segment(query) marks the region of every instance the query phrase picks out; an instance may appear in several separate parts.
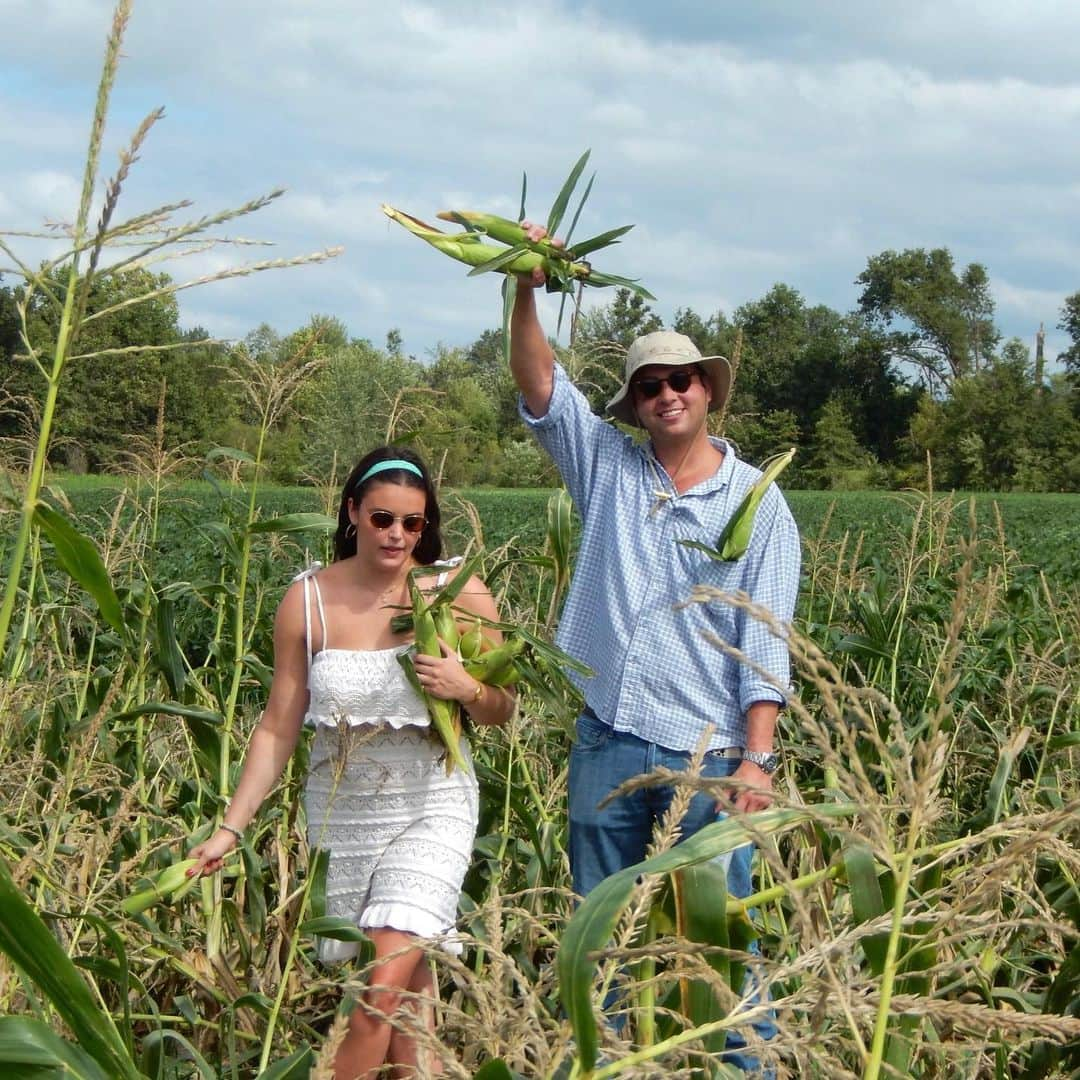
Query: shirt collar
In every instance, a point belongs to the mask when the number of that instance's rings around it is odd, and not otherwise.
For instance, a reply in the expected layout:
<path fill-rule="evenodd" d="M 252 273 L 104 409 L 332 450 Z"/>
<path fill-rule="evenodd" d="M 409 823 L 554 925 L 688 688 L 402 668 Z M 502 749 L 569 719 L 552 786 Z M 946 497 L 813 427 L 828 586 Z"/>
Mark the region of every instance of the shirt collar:
<path fill-rule="evenodd" d="M 692 495 L 702 495 L 724 489 L 729 483 L 733 473 L 737 455 L 732 444 L 720 437 L 708 436 L 710 443 L 724 454 L 723 461 L 715 473 L 679 496 L 680 498 Z M 651 441 L 641 445 L 643 453 L 650 464 L 664 480 L 664 482 L 674 490 L 674 486 L 666 471 L 655 454 Z"/>

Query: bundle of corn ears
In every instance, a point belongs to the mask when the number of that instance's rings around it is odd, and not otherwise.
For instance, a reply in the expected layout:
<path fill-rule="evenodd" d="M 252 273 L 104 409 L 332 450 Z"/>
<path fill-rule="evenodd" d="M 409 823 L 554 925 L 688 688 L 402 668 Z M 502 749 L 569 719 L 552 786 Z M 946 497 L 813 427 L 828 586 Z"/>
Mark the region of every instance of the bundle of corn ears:
<path fill-rule="evenodd" d="M 538 267 L 544 271 L 548 292 L 571 293 L 576 286 L 619 286 L 630 290 L 645 299 L 656 299 L 638 280 L 598 272 L 585 257 L 616 243 L 634 226 L 622 226 L 574 244 L 572 235 L 596 175 L 589 180 L 561 247 L 551 241 L 561 225 L 570 200 L 591 153 L 587 150 L 575 165 L 551 208 L 546 224 L 547 237 L 531 240 L 524 228 L 527 179 L 523 178 L 519 217 L 517 222 L 494 215 L 472 211 L 449 210 L 438 213 L 438 218 L 464 226 L 464 232 L 447 233 L 384 203 L 381 208 L 386 215 L 445 254 L 470 266 L 469 276 L 495 271 L 508 275 L 503 297 L 506 301 L 506 325 L 518 274 L 529 274 Z"/>
<path fill-rule="evenodd" d="M 417 580 L 419 576 L 437 571 L 439 567 L 419 567 L 410 574 L 411 611 L 393 618 L 391 626 L 398 633 L 411 628 L 415 636 L 415 652 L 431 656 L 441 656 L 441 643 L 455 651 L 469 675 L 486 686 L 509 687 L 523 680 L 541 692 L 550 693 L 553 683 L 566 679 L 564 668 L 571 668 L 585 675 L 591 675 L 590 669 L 574 660 L 555 646 L 543 641 L 524 628 L 505 623 L 486 623 L 473 614 L 453 607 L 458 594 L 480 563 L 480 557 L 476 556 L 462 566 L 455 578 L 431 599 L 426 600 Z M 410 651 L 398 654 L 398 660 L 411 684 L 426 704 L 433 727 L 446 748 L 446 773 L 451 773 L 455 767 L 469 770 L 462 749 L 462 707 L 457 701 L 442 699 L 428 693 L 416 678 Z M 505 637 L 498 646 L 485 630 L 499 630 Z M 471 628 L 459 634 L 458 618 L 471 622 Z"/>

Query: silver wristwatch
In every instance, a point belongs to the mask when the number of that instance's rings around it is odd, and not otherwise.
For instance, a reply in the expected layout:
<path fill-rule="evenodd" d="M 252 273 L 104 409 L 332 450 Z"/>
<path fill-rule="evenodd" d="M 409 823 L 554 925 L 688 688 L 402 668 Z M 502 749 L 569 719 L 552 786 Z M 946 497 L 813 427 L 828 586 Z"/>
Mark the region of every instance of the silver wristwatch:
<path fill-rule="evenodd" d="M 767 775 L 771 775 L 777 769 L 779 762 L 779 756 L 773 752 L 755 751 L 744 748 L 742 750 L 742 758 L 755 764 Z"/>

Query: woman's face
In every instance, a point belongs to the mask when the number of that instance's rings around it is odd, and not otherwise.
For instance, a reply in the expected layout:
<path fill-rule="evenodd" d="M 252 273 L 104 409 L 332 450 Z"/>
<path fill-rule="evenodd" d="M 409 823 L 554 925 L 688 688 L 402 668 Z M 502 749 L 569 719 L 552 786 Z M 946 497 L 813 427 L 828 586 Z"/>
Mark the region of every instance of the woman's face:
<path fill-rule="evenodd" d="M 426 498 L 424 490 L 414 487 L 376 481 L 369 485 L 358 505 L 350 498 L 348 508 L 350 521 L 356 526 L 357 555 L 372 560 L 381 568 L 392 569 L 408 562 L 422 535 L 421 525 L 425 517 Z"/>

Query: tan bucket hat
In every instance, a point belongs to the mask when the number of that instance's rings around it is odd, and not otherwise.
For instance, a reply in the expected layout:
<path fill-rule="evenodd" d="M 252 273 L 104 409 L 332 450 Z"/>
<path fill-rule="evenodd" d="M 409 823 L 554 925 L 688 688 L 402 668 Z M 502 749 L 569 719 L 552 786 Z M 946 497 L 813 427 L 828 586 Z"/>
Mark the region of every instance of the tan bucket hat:
<path fill-rule="evenodd" d="M 661 330 L 638 337 L 632 344 L 626 354 L 624 380 L 618 392 L 607 404 L 607 412 L 621 422 L 633 426 L 641 426 L 637 417 L 630 386 L 633 376 L 639 369 L 651 365 L 680 366 L 693 364 L 700 365 L 711 387 L 712 394 L 709 408 L 710 412 L 722 407 L 727 398 L 731 383 L 731 367 L 724 356 L 703 356 L 690 338 L 678 332 Z"/>

